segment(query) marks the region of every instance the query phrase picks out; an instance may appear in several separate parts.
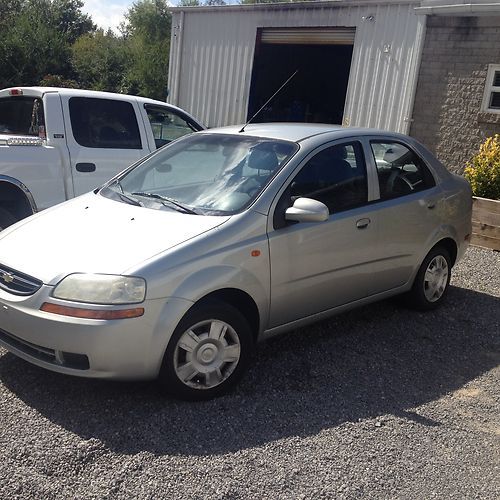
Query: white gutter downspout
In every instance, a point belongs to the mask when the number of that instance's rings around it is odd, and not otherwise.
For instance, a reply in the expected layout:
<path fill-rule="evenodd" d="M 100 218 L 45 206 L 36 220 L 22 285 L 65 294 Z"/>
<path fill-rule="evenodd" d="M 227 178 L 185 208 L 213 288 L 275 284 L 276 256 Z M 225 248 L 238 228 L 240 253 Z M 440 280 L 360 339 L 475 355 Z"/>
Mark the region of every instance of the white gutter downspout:
<path fill-rule="evenodd" d="M 427 16 L 423 16 L 423 19 L 419 35 L 419 45 L 414 66 L 414 74 L 411 85 L 409 103 L 406 116 L 404 118 L 404 134 L 409 135 L 410 129 L 413 122 L 413 112 L 418 83 L 423 52 L 425 43 L 426 29 L 426 24 Z"/>
<path fill-rule="evenodd" d="M 179 88 L 181 76 L 181 61 L 183 40 L 183 36 L 184 18 L 185 12 L 181 10 L 180 15 L 179 23 L 177 27 L 177 36 L 175 64 L 174 79 L 172 87 L 172 96 L 170 100 L 170 104 L 178 105 L 179 93 Z"/>

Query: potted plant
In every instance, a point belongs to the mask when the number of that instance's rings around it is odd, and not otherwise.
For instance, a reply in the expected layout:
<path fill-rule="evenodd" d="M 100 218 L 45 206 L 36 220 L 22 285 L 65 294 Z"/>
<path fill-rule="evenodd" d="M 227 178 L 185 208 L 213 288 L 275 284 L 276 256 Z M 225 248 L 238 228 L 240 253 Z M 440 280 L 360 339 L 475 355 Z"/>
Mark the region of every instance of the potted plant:
<path fill-rule="evenodd" d="M 464 173 L 471 185 L 474 197 L 472 218 L 473 228 L 471 243 L 484 247 L 500 251 L 500 135 L 487 138 L 481 146 L 479 151 L 466 166 Z"/>

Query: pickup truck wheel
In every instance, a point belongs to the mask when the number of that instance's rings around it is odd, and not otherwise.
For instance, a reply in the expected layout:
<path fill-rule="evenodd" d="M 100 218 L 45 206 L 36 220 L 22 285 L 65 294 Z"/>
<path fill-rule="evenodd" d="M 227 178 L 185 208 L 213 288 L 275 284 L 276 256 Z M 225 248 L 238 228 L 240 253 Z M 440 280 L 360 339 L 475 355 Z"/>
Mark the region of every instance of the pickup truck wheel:
<path fill-rule="evenodd" d="M 166 391 L 179 398 L 189 400 L 206 400 L 226 393 L 242 376 L 248 364 L 252 352 L 253 340 L 250 327 L 241 313 L 230 305 L 220 301 L 212 301 L 192 308 L 180 322 L 173 334 L 165 353 L 159 377 L 159 381 Z"/>
<path fill-rule="evenodd" d="M 15 217 L 8 211 L 0 207 L 0 231 L 15 223 L 16 221 Z"/>

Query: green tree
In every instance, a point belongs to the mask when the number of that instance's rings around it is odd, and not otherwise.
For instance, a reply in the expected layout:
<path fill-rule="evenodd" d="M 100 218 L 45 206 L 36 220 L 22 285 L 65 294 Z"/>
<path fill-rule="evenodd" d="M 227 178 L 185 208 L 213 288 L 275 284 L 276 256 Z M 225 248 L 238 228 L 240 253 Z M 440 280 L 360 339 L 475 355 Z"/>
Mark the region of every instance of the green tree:
<path fill-rule="evenodd" d="M 54 23 L 57 29 L 65 34 L 66 39 L 71 45 L 82 35 L 93 32 L 98 28 L 89 16 L 81 12 L 84 2 L 80 0 L 52 0 L 52 14 L 54 19 Z"/>
<path fill-rule="evenodd" d="M 81 87 L 90 89 L 117 92 L 122 91 L 124 77 L 123 76 L 127 68 L 127 56 L 123 39 L 115 36 L 111 30 L 105 32 L 101 28 L 94 33 L 83 35 L 79 37 L 72 47 L 72 65 L 79 83 Z"/>
<path fill-rule="evenodd" d="M 129 66 L 126 72 L 122 91 L 162 100 L 166 100 L 167 92 L 167 83 L 171 26 L 171 17 L 167 0 L 139 0 L 130 8 L 125 17 L 126 21 L 122 24 L 121 29 L 126 44 Z"/>
<path fill-rule="evenodd" d="M 53 22 L 50 11 L 51 3 L 47 0 L 31 0 L 23 3 L 18 15 L 10 14 L 10 21 L 8 25 L 3 27 L 0 37 L 0 87 L 12 85 L 34 85 L 47 73 L 65 74 L 70 70 L 69 63 L 69 47 L 63 33 L 58 31 Z"/>
<path fill-rule="evenodd" d="M 44 76 L 42 80 L 39 82 L 40 86 L 53 87 L 76 88 L 80 85 L 74 80 L 64 78 L 60 75 L 51 75 L 49 74 Z"/>
<path fill-rule="evenodd" d="M 94 26 L 89 17 L 81 13 L 80 9 L 83 3 L 79 0 L 1 0 L 0 7 L 0 88 L 18 85 L 37 85 L 47 74 L 58 75 L 65 79 L 72 77 L 72 68 L 70 62 L 71 44 L 79 34 L 93 30 Z"/>

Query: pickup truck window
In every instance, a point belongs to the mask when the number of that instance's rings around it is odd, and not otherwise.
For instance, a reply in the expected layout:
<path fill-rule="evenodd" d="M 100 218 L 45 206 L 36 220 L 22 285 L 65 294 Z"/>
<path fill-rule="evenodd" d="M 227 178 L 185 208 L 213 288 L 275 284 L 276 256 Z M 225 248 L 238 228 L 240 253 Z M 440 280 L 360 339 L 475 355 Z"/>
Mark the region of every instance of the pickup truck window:
<path fill-rule="evenodd" d="M 160 106 L 148 105 L 146 103 L 145 107 L 152 130 L 155 141 L 156 149 L 180 137 L 198 130 L 200 128 L 193 125 L 188 119 L 183 117 L 176 113 Z"/>
<path fill-rule="evenodd" d="M 133 106 L 127 102 L 117 100 L 94 98 L 72 97 L 69 102 L 70 119 L 74 137 L 77 143 L 84 147 L 93 148 L 136 149 L 142 149 L 139 129 Z"/>
<path fill-rule="evenodd" d="M 38 98 L 25 96 L 13 96 L 0 99 L 0 134 L 23 135 L 36 136 L 45 138 L 45 126 L 42 100 Z"/>

